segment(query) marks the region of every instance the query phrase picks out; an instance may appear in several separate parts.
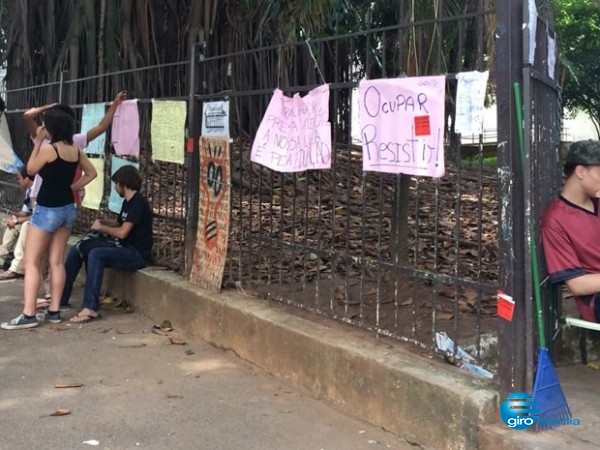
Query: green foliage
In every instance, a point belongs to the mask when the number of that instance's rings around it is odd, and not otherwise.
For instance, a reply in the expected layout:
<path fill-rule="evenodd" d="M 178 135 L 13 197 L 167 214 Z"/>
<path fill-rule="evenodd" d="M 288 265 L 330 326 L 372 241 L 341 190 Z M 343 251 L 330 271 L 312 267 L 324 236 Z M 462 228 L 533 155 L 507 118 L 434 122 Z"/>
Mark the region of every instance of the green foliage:
<path fill-rule="evenodd" d="M 461 159 L 461 164 L 466 167 L 475 167 L 475 168 L 480 166 L 492 168 L 497 167 L 498 161 L 496 156 L 490 157 L 485 157 L 482 159 L 478 156 L 471 157 Z"/>
<path fill-rule="evenodd" d="M 582 110 L 588 113 L 593 121 L 597 131 L 600 131 L 600 57 L 600 38 L 600 7 L 597 0 L 555 0 L 555 6 L 557 17 L 557 28 L 561 60 L 564 70 L 562 78 L 563 97 L 563 103 L 566 108 L 573 110 Z"/>

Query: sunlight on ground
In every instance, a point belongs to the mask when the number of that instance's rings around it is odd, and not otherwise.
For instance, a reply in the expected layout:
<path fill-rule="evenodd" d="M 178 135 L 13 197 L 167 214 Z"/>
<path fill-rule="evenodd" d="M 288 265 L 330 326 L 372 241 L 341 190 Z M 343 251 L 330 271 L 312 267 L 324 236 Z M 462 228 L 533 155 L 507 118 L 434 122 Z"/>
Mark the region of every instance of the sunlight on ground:
<path fill-rule="evenodd" d="M 207 359 L 194 361 L 190 361 L 182 362 L 180 366 L 183 369 L 187 372 L 192 373 L 204 373 L 208 372 L 217 371 L 232 370 L 237 368 L 237 365 L 232 362 L 225 359 L 216 359 Z"/>

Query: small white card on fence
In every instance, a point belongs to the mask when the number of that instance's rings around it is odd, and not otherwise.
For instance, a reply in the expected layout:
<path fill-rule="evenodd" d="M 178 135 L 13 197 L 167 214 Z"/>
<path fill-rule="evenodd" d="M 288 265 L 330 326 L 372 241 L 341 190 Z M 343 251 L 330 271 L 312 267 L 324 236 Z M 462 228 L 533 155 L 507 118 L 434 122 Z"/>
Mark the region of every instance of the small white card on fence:
<path fill-rule="evenodd" d="M 229 101 L 215 101 L 211 102 L 203 102 L 202 124 L 201 135 L 203 136 L 216 137 L 230 137 L 229 122 L 229 113 L 230 109 Z"/>

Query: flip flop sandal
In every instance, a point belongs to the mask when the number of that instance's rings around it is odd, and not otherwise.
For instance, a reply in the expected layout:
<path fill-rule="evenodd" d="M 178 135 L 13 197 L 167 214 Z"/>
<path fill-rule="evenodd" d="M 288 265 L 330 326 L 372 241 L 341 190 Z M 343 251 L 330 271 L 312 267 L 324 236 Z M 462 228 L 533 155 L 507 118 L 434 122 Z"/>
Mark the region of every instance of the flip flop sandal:
<path fill-rule="evenodd" d="M 90 315 L 86 314 L 77 314 L 69 320 L 71 323 L 80 324 L 87 323 L 100 319 L 102 316 L 99 314 L 95 316 Z M 76 318 L 79 320 L 72 320 Z"/>

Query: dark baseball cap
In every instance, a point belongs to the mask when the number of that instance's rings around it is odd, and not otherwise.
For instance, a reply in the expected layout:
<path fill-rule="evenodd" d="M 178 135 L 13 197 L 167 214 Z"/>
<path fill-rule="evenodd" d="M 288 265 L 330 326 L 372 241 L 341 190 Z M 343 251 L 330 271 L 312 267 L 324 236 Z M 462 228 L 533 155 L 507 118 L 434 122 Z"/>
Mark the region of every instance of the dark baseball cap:
<path fill-rule="evenodd" d="M 570 145 L 565 162 L 566 164 L 585 165 L 600 165 L 600 141 L 596 140 L 583 140 L 581 141 L 577 141 Z"/>

